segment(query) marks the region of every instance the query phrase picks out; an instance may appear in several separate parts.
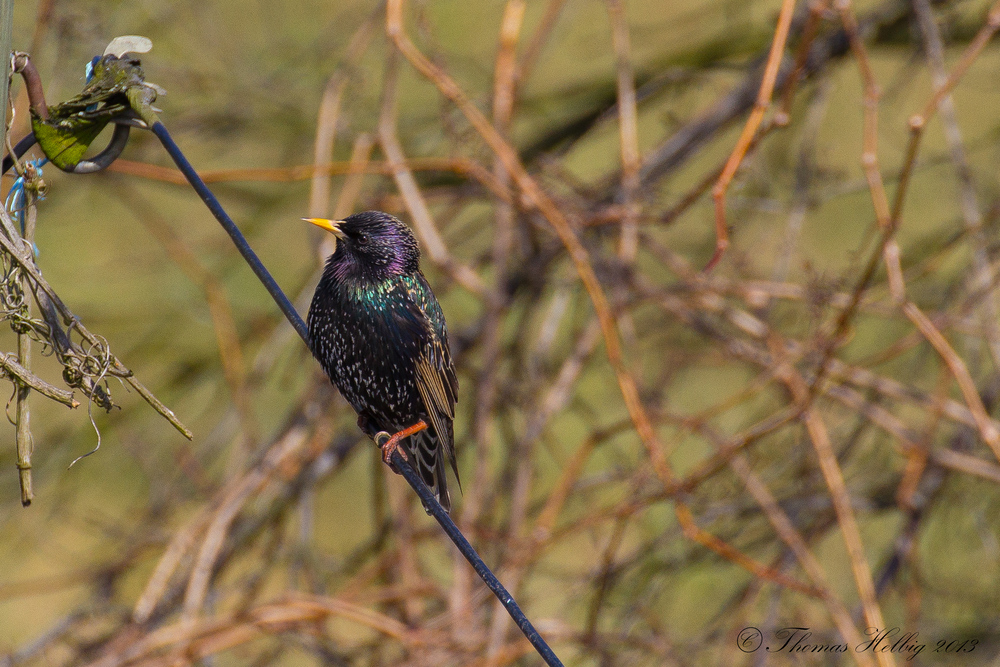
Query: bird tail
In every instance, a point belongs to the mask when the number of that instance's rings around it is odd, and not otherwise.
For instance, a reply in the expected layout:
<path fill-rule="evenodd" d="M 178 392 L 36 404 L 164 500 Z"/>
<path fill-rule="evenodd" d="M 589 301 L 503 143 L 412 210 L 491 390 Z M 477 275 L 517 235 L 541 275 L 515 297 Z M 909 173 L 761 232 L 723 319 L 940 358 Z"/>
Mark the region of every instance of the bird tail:
<path fill-rule="evenodd" d="M 423 431 L 411 437 L 411 450 L 417 472 L 435 495 L 437 499 L 446 512 L 450 512 L 451 507 L 450 496 L 447 485 L 446 457 L 443 446 L 436 435 Z"/>

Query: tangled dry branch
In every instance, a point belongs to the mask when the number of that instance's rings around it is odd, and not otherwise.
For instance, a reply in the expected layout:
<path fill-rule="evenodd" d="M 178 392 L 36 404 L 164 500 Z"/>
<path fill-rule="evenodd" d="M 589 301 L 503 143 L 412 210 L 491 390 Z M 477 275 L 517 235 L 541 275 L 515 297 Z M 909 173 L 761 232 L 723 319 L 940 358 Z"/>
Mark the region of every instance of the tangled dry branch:
<path fill-rule="evenodd" d="M 612 67 L 591 95 L 555 120 L 531 113 L 548 98 L 530 85 L 560 44 L 560 0 L 529 24 L 524 0 L 508 0 L 498 24 L 491 87 L 468 82 L 446 56 L 422 8 L 393 0 L 358 28 L 322 95 L 312 166 L 205 173 L 206 180 L 311 180 L 310 215 L 341 214 L 364 207 L 390 210 L 412 221 L 449 320 L 463 382 L 458 427 L 465 487 L 456 519 L 567 662 L 579 664 L 737 663 L 739 628 L 810 626 L 818 643 L 862 646 L 870 629 L 896 626 L 975 637 L 982 663 L 999 630 L 990 619 L 970 626 L 942 609 L 955 604 L 974 618 L 989 619 L 992 597 L 978 578 L 950 570 L 939 555 L 959 543 L 970 563 L 987 563 L 996 549 L 995 511 L 1000 492 L 998 245 L 995 238 L 1000 202 L 976 165 L 973 140 L 956 110 L 1000 23 L 996 5 L 947 45 L 939 25 L 958 11 L 949 3 L 890 0 L 858 11 L 848 0 L 784 3 L 788 44 L 768 33 L 741 62 L 738 78 L 639 57 L 625 2 L 608 0 L 606 54 Z M 274 436 L 263 438 L 249 465 L 231 466 L 194 509 L 175 510 L 165 531 L 160 508 L 138 519 L 121 557 L 101 565 L 100 581 L 116 582 L 142 568 L 142 592 L 131 597 L 102 587 L 42 637 L 7 657 L 9 664 L 180 665 L 237 650 L 263 664 L 296 653 L 324 664 L 500 665 L 525 662 L 527 646 L 459 559 L 451 558 L 407 492 L 379 477 L 362 499 L 345 490 L 335 510 L 318 509 L 316 495 L 341 480 L 354 452 L 350 415 L 322 378 L 312 378 Z M 129 189 L 117 189 L 209 299 L 237 424 L 252 423 L 252 393 L 280 374 L 280 351 L 293 344 L 280 326 L 261 338 L 252 365 L 215 277 L 157 219 L 154 205 Z M 46 307 L 68 316 L 20 247 L 0 238 L 8 255 L 2 308 L 59 356 Z M 442 100 L 443 110 L 425 130 L 436 137 L 436 155 L 416 155 L 413 127 L 400 121 L 412 75 Z M 385 51 L 376 112 L 350 105 L 363 58 L 378 46 Z M 349 548 L 322 546 L 320 519 L 344 521 L 344 503 L 368 513 Z M 716 84 L 711 100 L 670 129 L 660 122 L 686 90 L 708 79 Z M 712 273 L 700 272 L 714 248 L 719 205 L 732 225 L 730 249 Z M 177 182 L 173 171 L 119 160 L 116 177 Z M 24 318 L 17 285 L 23 277 L 34 287 L 43 319 Z M 107 348 L 73 320 L 83 359 L 100 360 Z M 897 663 L 899 654 L 851 650 L 848 659 L 863 665 Z M 901 75 L 883 61 L 902 38 L 911 59 Z M 109 357 L 103 366 L 73 365 L 92 378 L 100 370 L 129 381 L 132 376 Z M 344 132 L 354 141 L 346 162 L 332 161 Z M 257 428 L 220 427 L 236 444 Z M 46 582 L 28 582 L 0 593 L 12 598 Z M 4 367 L 25 382 L 30 375 L 8 356 Z M 741 141 L 728 129 L 750 116 Z M 929 206 L 926 191 L 949 189 Z M 938 122 L 941 142 L 923 137 Z"/>

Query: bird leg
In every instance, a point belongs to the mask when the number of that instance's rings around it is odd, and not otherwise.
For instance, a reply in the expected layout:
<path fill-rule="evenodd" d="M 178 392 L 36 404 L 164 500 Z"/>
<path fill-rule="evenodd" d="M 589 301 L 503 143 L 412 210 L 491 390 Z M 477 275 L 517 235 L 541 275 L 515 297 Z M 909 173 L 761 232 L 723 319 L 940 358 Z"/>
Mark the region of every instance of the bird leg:
<path fill-rule="evenodd" d="M 391 457 L 394 451 L 398 450 L 400 455 L 404 461 L 409 461 L 404 449 L 398 447 L 399 442 L 403 439 L 428 428 L 427 424 L 423 419 L 414 424 L 392 435 L 384 431 L 379 432 L 374 436 L 374 440 L 377 445 L 381 449 L 383 461 L 398 473 L 395 469 L 391 462 Z"/>

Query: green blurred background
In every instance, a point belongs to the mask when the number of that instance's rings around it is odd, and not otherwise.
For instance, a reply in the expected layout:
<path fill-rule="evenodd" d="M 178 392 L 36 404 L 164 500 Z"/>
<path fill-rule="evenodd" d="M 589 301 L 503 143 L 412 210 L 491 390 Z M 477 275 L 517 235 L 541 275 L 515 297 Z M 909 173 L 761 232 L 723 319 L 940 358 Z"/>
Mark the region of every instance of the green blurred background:
<path fill-rule="evenodd" d="M 113 173 L 73 177 L 49 167 L 36 237 L 40 268 L 68 305 L 196 434 L 188 443 L 124 386 L 110 385 L 121 410 L 93 413 L 102 448 L 71 468 L 69 463 L 98 444 L 86 411 L 33 400 L 35 502 L 20 508 L 11 426 L 0 451 L 0 664 L 19 664 L 15 654 L 74 610 L 100 618 L 89 631 L 96 642 L 135 603 L 171 533 L 192 517 L 280 431 L 304 393 L 317 391 L 319 370 L 206 209 L 188 187 Z M 157 101 L 162 120 L 199 171 L 284 168 L 311 164 L 318 109 L 326 80 L 343 65 L 348 39 L 378 9 L 369 3 L 15 1 L 14 48 L 32 52 L 51 104 L 81 90 L 85 64 L 118 34 L 146 35 L 155 45 L 142 59 L 147 78 L 169 92 Z M 567 631 L 559 641 L 571 664 L 661 664 L 658 654 L 687 665 L 749 659 L 734 651 L 733 630 L 780 619 L 834 631 L 820 603 L 786 592 L 767 599 L 749 573 L 683 538 L 668 500 L 641 471 L 649 462 L 634 433 L 627 429 L 600 445 L 559 525 L 574 526 L 598 506 L 606 515 L 626 500 L 649 504 L 624 527 L 609 518 L 554 543 L 523 588 L 530 609 L 559 628 L 584 626 L 608 535 L 623 531 L 620 567 L 602 626 L 627 638 L 634 629 L 651 647 L 598 651 Z M 788 129 L 773 133 L 750 158 L 729 193 L 733 246 L 715 274 L 730 283 L 772 278 L 779 259 L 789 260 L 787 281 L 812 291 L 806 300 L 772 307 L 770 323 L 807 344 L 831 315 L 825 294 L 849 290 L 875 238 L 872 202 L 861 165 L 863 104 L 857 61 L 845 56 L 802 85 Z M 597 211 L 620 167 L 610 26 L 604 2 L 568 0 L 519 95 L 511 135 L 531 169 L 569 211 Z M 960 657 L 923 654 L 920 663 L 989 664 L 997 655 L 1000 538 L 996 483 L 952 472 L 920 526 L 917 553 L 882 600 L 889 623 L 923 631 L 927 639 L 979 637 L 977 651 Z M 644 155 L 710 108 L 741 80 L 769 45 L 779 1 L 626 2 L 636 79 L 655 91 L 639 108 L 639 145 Z M 627 305 L 634 333 L 627 351 L 681 476 L 715 451 L 706 438 L 663 414 L 703 420 L 724 433 L 736 433 L 785 404 L 782 392 L 765 381 L 753 392 L 759 368 L 734 359 L 703 330 L 664 315 L 652 299 Z M 544 266 L 532 294 L 522 294 L 502 313 L 501 404 L 493 425 L 485 518 L 478 522 L 477 544 L 498 562 L 490 537 L 509 530 L 505 493 L 515 476 L 507 447 L 524 433 L 533 403 L 554 378 L 589 318 L 589 305 L 564 257 Z M 924 137 L 899 236 L 912 299 L 959 322 L 972 253 L 959 214 L 959 185 L 938 121 Z M 298 219 L 307 213 L 309 181 L 236 179 L 211 186 L 287 293 L 308 298 L 318 270 L 317 235 Z M 873 570 L 886 564 L 908 515 L 893 499 L 905 462 L 891 438 L 841 405 L 826 413 L 843 458 Z M 791 427 L 750 452 L 751 460 L 804 532 L 849 610 L 858 603 L 854 583 L 805 434 Z M 409 33 L 486 110 L 489 106 L 503 2 L 415 2 L 407 11 Z M 337 595 L 337 574 L 377 530 L 378 514 L 368 511 L 383 476 L 366 442 L 310 498 L 309 557 Z M 912 16 L 866 35 L 873 71 L 880 84 L 878 157 L 891 195 L 909 138 L 907 121 L 931 96 L 930 78 Z M 600 345 L 533 453 L 535 464 L 529 516 L 535 516 L 579 441 L 628 419 Z M 736 121 L 712 135 L 686 163 L 643 193 L 643 231 L 697 268 L 706 263 L 714 245 L 712 199 L 707 194 L 670 225 L 656 221 L 729 154 L 742 123 Z M 954 92 L 954 98 L 993 259 L 996 228 L 1000 57 L 989 45 Z M 886 353 L 913 329 L 890 305 L 882 275 L 839 357 L 931 394 L 945 372 L 926 342 Z M 403 62 L 399 82 L 399 136 L 408 157 L 465 155 L 492 169 L 492 157 L 453 107 Z M 456 426 L 464 485 L 476 480 L 473 435 L 485 303 L 424 260 L 459 346 L 462 393 Z M 495 201 L 440 173 L 419 176 L 450 252 L 491 280 Z M 698 488 L 693 501 L 701 525 L 764 561 L 781 563 L 782 546 L 736 478 L 724 472 Z M 348 78 L 333 159 L 347 161 L 357 134 L 376 131 L 389 45 L 378 17 L 372 44 Z M 167 228 L 223 290 L 240 343 L 248 402 L 238 410 L 225 377 L 205 289 L 173 259 L 153 230 Z M 984 20 L 985 2 L 936 4 L 951 66 Z M 445 591 L 451 577 L 448 547 L 418 509 L 413 521 L 423 532 L 422 565 Z M 958 328 L 952 339 L 982 389 L 997 374 L 978 334 Z M 792 254 L 782 251 L 796 194 L 797 159 L 812 146 L 806 213 Z M 369 175 L 356 209 L 381 208 L 407 216 L 391 177 Z M 537 377 L 526 377 L 530 342 L 541 336 L 560 298 L 569 307 Z M 665 266 L 662 255 L 643 246 L 637 266 L 655 284 L 683 295 L 690 285 Z M 610 114 L 574 141 L 527 155 L 541 138 L 594 111 Z M 134 131 L 124 159 L 170 167 L 154 137 Z M 328 403 L 339 434 L 356 438 L 353 414 L 336 398 Z M 552 240 L 522 214 L 518 244 L 553 247 Z M 549 4 L 527 3 L 520 55 Z M 296 646 L 274 655 L 275 664 L 316 664 L 324 661 Z M 588 246 L 596 256 L 613 255 L 613 235 L 588 230 Z M 927 410 L 902 401 L 896 413 L 915 430 L 922 429 Z M 81 654 L 54 650 L 30 664 L 82 664 Z M 223 664 L 265 663 L 264 651 L 223 655 Z M 295 576 L 273 576 L 263 588 L 273 594 L 294 586 Z M 58 384 L 58 366 L 40 356 L 37 373 Z M 894 3 L 859 2 L 853 11 L 876 16 Z M 934 433 L 938 447 L 964 428 L 950 423 Z M 391 654 L 351 658 L 357 664 L 395 664 Z M 14 127 L 15 139 L 25 133 L 23 98 Z M 967 449 L 988 462 L 993 455 L 978 441 Z M 227 575 L 240 578 L 255 568 L 245 561 Z M 14 350 L 13 334 L 4 332 L 0 348 Z M 109 563 L 121 563 L 113 575 L 96 576 Z M 289 518 L 276 532 L 297 530 Z"/>

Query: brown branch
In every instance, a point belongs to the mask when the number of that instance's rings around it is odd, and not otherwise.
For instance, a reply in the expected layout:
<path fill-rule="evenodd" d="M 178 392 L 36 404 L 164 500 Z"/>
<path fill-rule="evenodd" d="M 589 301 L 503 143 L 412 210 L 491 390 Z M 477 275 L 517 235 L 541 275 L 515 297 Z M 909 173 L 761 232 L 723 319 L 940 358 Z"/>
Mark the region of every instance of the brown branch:
<path fill-rule="evenodd" d="M 783 0 L 771 47 L 764 69 L 758 94 L 750 115 L 712 191 L 712 195 L 715 203 L 715 218 L 717 242 L 715 252 L 704 269 L 709 272 L 721 258 L 729 244 L 725 213 L 725 195 L 736 172 L 745 157 L 752 142 L 770 105 L 794 12 L 795 0 Z"/>

